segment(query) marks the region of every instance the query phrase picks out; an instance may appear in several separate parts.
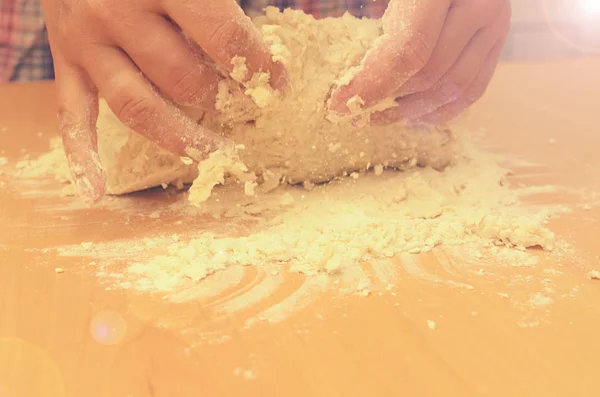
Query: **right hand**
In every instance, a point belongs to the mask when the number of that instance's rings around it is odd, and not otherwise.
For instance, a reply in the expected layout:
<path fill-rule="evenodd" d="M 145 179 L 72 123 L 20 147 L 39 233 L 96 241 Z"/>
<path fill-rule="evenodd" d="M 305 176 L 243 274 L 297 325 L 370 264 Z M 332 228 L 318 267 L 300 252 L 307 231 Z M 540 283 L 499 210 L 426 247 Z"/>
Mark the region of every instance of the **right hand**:
<path fill-rule="evenodd" d="M 227 142 L 220 136 L 199 126 L 183 114 L 175 104 L 197 107 L 209 111 L 213 110 L 219 82 L 222 77 L 213 66 L 215 62 L 229 72 L 233 70 L 232 60 L 235 56 L 246 57 L 250 78 L 253 73 L 262 71 L 271 73 L 271 86 L 282 89 L 287 80 L 283 66 L 273 61 L 261 35 L 234 0 L 42 0 L 55 67 L 60 128 L 73 177 L 82 196 L 89 201 L 98 201 L 105 193 L 105 177 L 97 153 L 96 121 L 98 113 L 98 94 L 105 98 L 112 111 L 126 125 L 172 153 L 193 158 L 198 161 Z"/>

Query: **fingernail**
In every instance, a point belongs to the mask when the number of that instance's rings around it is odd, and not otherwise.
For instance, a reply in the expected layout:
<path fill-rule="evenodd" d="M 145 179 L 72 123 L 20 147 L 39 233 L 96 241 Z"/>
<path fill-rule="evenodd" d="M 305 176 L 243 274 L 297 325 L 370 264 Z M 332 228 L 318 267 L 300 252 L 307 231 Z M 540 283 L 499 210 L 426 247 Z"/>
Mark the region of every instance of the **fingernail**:
<path fill-rule="evenodd" d="M 327 101 L 327 108 L 332 112 L 338 115 L 349 115 L 350 111 L 347 105 L 347 100 L 344 101 L 343 91 L 341 90 L 341 86 L 333 89 L 329 98 Z"/>

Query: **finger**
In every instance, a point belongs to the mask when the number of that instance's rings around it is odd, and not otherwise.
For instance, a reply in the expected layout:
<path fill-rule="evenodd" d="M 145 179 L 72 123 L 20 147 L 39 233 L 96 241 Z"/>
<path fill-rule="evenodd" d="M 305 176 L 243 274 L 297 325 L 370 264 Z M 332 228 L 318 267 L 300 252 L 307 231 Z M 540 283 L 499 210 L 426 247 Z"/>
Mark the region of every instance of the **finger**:
<path fill-rule="evenodd" d="M 63 143 L 73 179 L 81 197 L 88 202 L 96 202 L 105 194 L 105 173 L 99 159 L 98 152 L 96 128 L 96 122 L 98 114 L 98 105 L 97 94 L 87 75 L 81 70 L 64 62 L 59 55 L 55 53 L 56 84 L 58 108 L 59 127 L 62 135 Z"/>
<path fill-rule="evenodd" d="M 201 2 L 174 0 L 164 0 L 164 12 L 176 23 L 218 64 L 229 72 L 233 71 L 232 60 L 236 57 L 244 57 L 249 72 L 245 79 L 250 79 L 254 73 L 261 72 L 270 73 L 270 83 L 274 88 L 283 89 L 287 84 L 287 74 L 283 65 L 273 60 L 269 50 L 260 33 L 240 7 L 234 0 L 207 0 Z"/>
<path fill-rule="evenodd" d="M 134 26 L 118 21 L 112 24 L 113 33 L 116 41 L 142 71 L 160 90 L 163 94 L 181 105 L 201 108 L 205 110 L 213 110 L 218 89 L 219 82 L 222 78 L 215 68 L 202 59 L 198 50 L 181 35 L 171 23 L 158 14 L 144 13 L 128 17 Z"/>
<path fill-rule="evenodd" d="M 501 38 L 490 52 L 482 68 L 476 78 L 465 92 L 457 100 L 445 105 L 433 112 L 413 121 L 414 123 L 435 124 L 439 124 L 451 121 L 459 116 L 470 106 L 483 96 L 493 76 L 499 60 L 504 44 L 504 38 Z"/>
<path fill-rule="evenodd" d="M 423 68 L 405 83 L 397 94 L 400 97 L 427 90 L 446 74 L 462 53 L 478 30 L 483 28 L 491 22 L 503 11 L 498 7 L 490 7 L 488 2 L 476 1 L 463 4 L 458 3 L 450 8 L 438 41 L 428 62 Z M 500 7 L 505 7 L 506 2 L 500 2 Z"/>
<path fill-rule="evenodd" d="M 182 156 L 188 156 L 198 161 L 227 143 L 223 138 L 207 130 L 190 119 L 178 108 L 163 98 L 142 75 L 132 61 L 120 50 L 112 47 L 102 46 L 96 46 L 93 51 L 88 52 L 94 55 L 84 60 L 84 64 L 102 95 L 117 118 L 130 128 L 172 153 Z"/>
<path fill-rule="evenodd" d="M 356 74 L 349 84 L 335 88 L 328 106 L 335 112 L 343 114 L 350 113 L 346 103 L 357 94 L 363 101 L 366 108 L 370 107 L 382 100 L 395 94 L 401 85 L 426 65 L 431 55 L 443 26 L 450 6 L 450 0 L 428 0 L 416 1 L 392 0 L 389 5 L 383 18 L 384 28 L 384 35 L 367 54 L 363 61 L 364 65 Z"/>
<path fill-rule="evenodd" d="M 505 37 L 510 16 L 510 7 L 506 6 L 507 12 L 503 12 L 491 25 L 481 30 L 476 34 L 465 48 L 463 53 L 447 73 L 433 86 L 424 92 L 419 92 L 396 100 L 398 106 L 373 115 L 372 120 L 377 123 L 389 123 L 394 121 L 415 119 L 432 112 L 438 108 L 459 98 L 463 93 L 473 82 L 486 61 L 488 55 L 500 37 Z"/>

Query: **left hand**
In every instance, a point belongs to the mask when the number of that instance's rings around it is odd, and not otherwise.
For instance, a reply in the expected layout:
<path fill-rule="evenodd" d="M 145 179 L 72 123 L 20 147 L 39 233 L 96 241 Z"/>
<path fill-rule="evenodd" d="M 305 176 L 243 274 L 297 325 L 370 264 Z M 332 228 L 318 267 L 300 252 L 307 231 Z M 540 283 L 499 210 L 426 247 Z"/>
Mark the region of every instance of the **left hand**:
<path fill-rule="evenodd" d="M 368 108 L 387 98 L 396 98 L 397 107 L 373 114 L 372 121 L 380 123 L 389 123 L 402 120 L 412 123 L 442 123 L 455 118 L 483 95 L 495 71 L 510 25 L 511 9 L 509 0 L 391 0 L 383 19 L 383 36 L 372 51 L 366 54 L 363 67 L 348 85 L 337 88 L 333 93 L 329 103 L 332 110 L 341 114 L 348 114 L 347 101 L 357 95 L 364 101 L 364 107 Z"/>

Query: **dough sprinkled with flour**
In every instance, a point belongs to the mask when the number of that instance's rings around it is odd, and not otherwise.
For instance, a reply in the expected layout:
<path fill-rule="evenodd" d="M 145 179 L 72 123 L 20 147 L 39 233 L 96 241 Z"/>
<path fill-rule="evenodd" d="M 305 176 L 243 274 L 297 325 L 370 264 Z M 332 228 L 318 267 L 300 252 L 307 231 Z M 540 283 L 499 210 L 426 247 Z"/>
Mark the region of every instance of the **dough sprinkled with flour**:
<path fill-rule="evenodd" d="M 326 103 L 332 88 L 343 83 L 382 33 L 380 21 L 356 18 L 348 14 L 340 18 L 316 19 L 300 11 L 290 10 L 281 11 L 269 6 L 265 14 L 253 20 L 269 46 L 273 59 L 284 64 L 289 73 L 290 87 L 283 95 L 269 88 L 269 74 L 261 73 L 249 77 L 244 57 L 232 58 L 233 72 L 220 83 L 214 112 L 206 113 L 191 109 L 183 109 L 189 117 L 246 149 L 237 152 L 239 162 L 255 175 L 258 188 L 267 183 L 269 190 L 281 182 L 296 184 L 325 182 L 344 175 L 367 170 L 377 165 L 379 174 L 381 167 L 405 169 L 420 165 L 442 169 L 451 162 L 457 149 L 452 132 L 446 127 L 415 126 L 410 128 L 401 124 L 378 126 L 368 124 L 371 112 L 395 105 L 395 101 L 385 101 L 375 109 L 362 109 L 358 98 L 353 98 L 355 113 L 350 117 L 337 117 L 328 113 Z M 102 102 L 98 125 L 101 159 L 107 171 L 109 193 L 119 194 L 165 184 L 191 183 L 198 175 L 197 165 L 183 163 L 179 158 L 164 151 L 120 123 Z M 202 168 L 215 168 L 207 163 L 218 159 L 212 156 Z M 196 187 L 207 179 L 202 177 L 196 181 Z M 191 197 L 203 198 L 205 194 Z"/>

